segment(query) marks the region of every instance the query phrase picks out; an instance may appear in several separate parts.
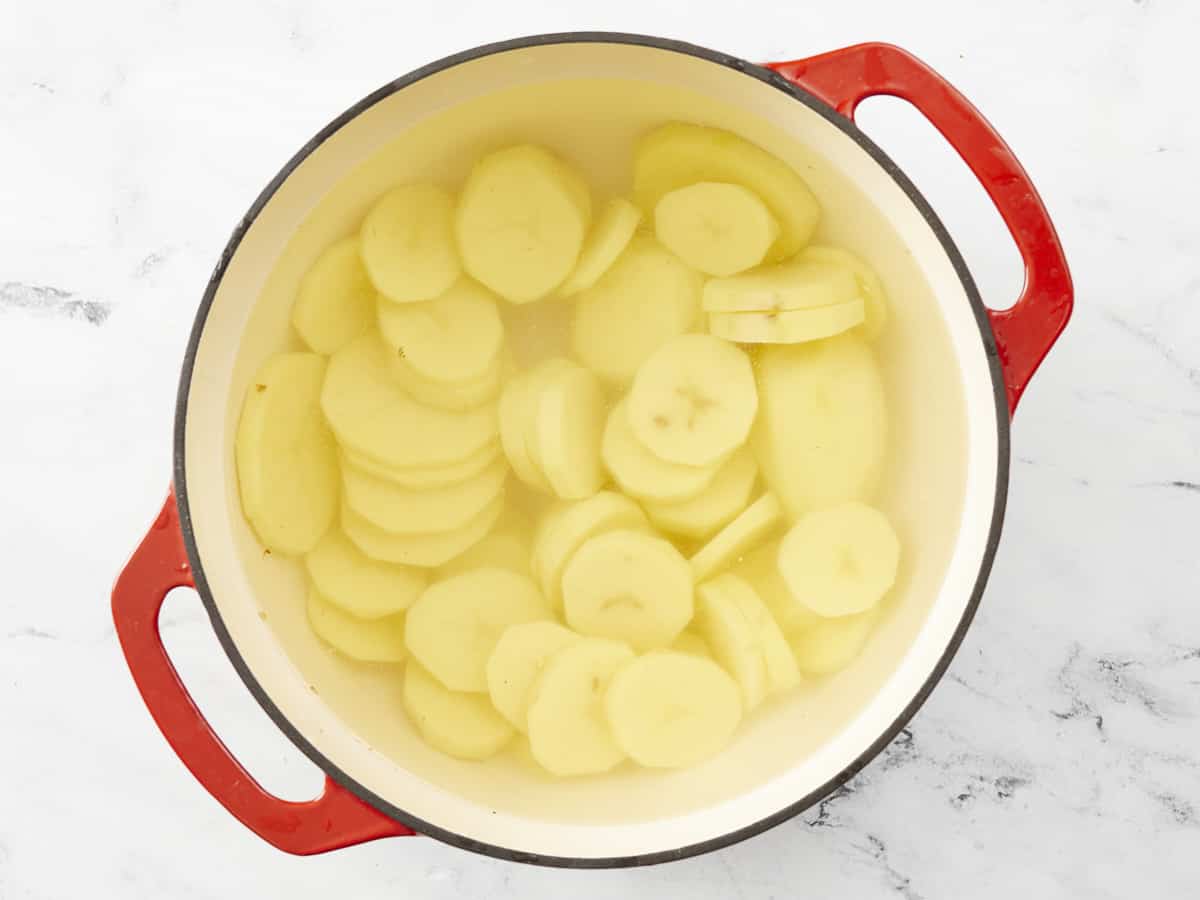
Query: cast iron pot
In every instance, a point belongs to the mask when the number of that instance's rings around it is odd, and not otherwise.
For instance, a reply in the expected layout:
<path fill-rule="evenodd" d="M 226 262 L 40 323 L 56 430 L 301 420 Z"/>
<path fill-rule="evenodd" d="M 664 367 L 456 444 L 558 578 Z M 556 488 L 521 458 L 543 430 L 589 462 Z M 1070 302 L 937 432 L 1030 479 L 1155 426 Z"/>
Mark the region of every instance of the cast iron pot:
<path fill-rule="evenodd" d="M 1072 284 L 1054 228 L 1026 173 L 994 130 L 965 98 L 923 63 L 892 45 L 864 44 L 797 61 L 762 66 L 677 41 L 621 34 L 571 33 L 510 40 L 451 56 L 397 79 L 347 110 L 300 150 L 265 188 L 233 233 L 203 296 L 183 363 L 176 416 L 173 488 L 158 518 L 117 580 L 112 599 L 117 631 L 132 674 L 154 719 L 185 765 L 213 796 L 250 829 L 282 850 L 304 855 L 415 832 L 504 859 L 572 867 L 628 866 L 678 859 L 734 843 L 798 814 L 844 784 L 894 738 L 940 680 L 973 617 L 999 540 L 1008 478 L 1010 417 L 1028 380 L 1069 319 Z M 399 714 L 395 674 L 344 662 L 317 643 L 304 619 L 300 566 L 264 555 L 240 513 L 232 449 L 240 399 L 263 358 L 288 345 L 288 312 L 298 278 L 322 247 L 353 228 L 374 196 L 405 178 L 459 179 L 479 152 L 506 140 L 534 140 L 559 148 L 606 189 L 622 190 L 634 136 L 669 118 L 705 122 L 734 130 L 783 157 L 806 177 L 824 206 L 821 237 L 864 255 L 887 283 L 895 315 L 878 348 L 889 393 L 889 467 L 879 504 L 896 524 L 906 551 L 892 609 L 853 666 L 754 716 L 719 757 L 683 773 L 627 771 L 580 781 L 543 780 L 515 762 L 461 763 L 426 748 Z M 1024 261 L 1026 284 L 1015 305 L 998 312 L 985 306 L 951 237 L 909 179 L 853 123 L 856 104 L 876 93 L 903 97 L 933 123 L 978 176 L 1009 228 Z M 235 669 L 272 719 L 327 775 L 324 794 L 309 803 L 281 801 L 256 784 L 205 722 L 164 652 L 156 620 L 166 593 L 175 586 L 194 586 Z"/>

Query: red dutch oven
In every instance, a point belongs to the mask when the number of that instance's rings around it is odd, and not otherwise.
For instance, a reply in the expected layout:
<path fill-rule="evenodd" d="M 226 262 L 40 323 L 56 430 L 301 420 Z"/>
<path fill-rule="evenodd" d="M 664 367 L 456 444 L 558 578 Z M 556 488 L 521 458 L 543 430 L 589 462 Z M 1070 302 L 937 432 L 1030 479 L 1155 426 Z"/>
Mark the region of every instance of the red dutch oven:
<path fill-rule="evenodd" d="M 572 33 L 519 39 L 477 48 L 430 64 L 378 90 L 339 116 L 284 166 L 246 213 L 221 256 L 201 302 L 182 367 L 176 415 L 173 488 L 160 514 L 116 582 L 112 600 L 117 632 L 136 684 L 165 738 L 203 786 L 248 828 L 283 851 L 309 855 L 383 837 L 421 833 L 467 849 L 513 860 L 574 867 L 625 866 L 673 860 L 727 845 L 764 830 L 819 802 L 865 766 L 906 724 L 943 674 L 974 616 L 999 539 L 1007 489 L 1010 418 L 1028 380 L 1069 319 L 1073 289 L 1059 240 L 1029 177 L 996 132 L 963 96 L 922 62 L 892 45 L 864 44 L 805 59 L 762 66 L 677 41 L 621 34 Z M 240 513 L 232 449 L 240 402 L 251 375 L 265 357 L 287 346 L 289 308 L 300 276 L 323 247 L 352 229 L 374 197 L 393 184 L 413 177 L 457 181 L 484 148 L 509 139 L 543 142 L 575 161 L 604 189 L 623 190 L 634 136 L 670 118 L 712 124 L 736 131 L 785 159 L 804 175 L 823 205 L 820 238 L 856 250 L 883 276 L 896 312 L 877 349 L 889 392 L 890 460 L 879 502 L 899 530 L 906 552 L 891 610 L 856 663 L 753 717 L 720 756 L 682 773 L 627 771 L 576 781 L 539 778 L 517 763 L 468 764 L 444 757 L 422 744 L 400 714 L 395 675 L 345 662 L 321 648 L 304 621 L 300 567 L 288 560 L 265 558 Z M 904 173 L 853 122 L 857 103 L 878 93 L 904 98 L 930 120 L 973 170 L 1005 220 L 1024 262 L 1025 284 L 1019 298 L 985 306 L 950 235 Z M 164 651 L 156 621 L 168 590 L 194 586 L 235 669 L 272 719 L 327 775 L 324 793 L 308 803 L 272 797 L 235 759 L 202 717 Z"/>

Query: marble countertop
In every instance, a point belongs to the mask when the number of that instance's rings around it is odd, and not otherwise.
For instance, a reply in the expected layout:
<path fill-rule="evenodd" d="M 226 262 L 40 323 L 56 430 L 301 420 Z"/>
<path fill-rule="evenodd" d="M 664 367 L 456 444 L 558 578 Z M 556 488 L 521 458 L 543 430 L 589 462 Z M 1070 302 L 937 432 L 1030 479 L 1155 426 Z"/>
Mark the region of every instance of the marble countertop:
<path fill-rule="evenodd" d="M 526 0 L 438 4 L 115 0 L 105 4 L 48 0 L 4 6 L 0 28 L 0 555 L 0 899 L 405 896 L 424 898 L 652 897 L 735 898 L 1183 898 L 1196 896 L 1200 862 L 1200 261 L 1200 120 L 1186 112 L 1200 10 L 1171 0 L 1016 0 L 985 14 L 962 2 L 803 4 L 749 0 L 738 5 L 651 0 L 579 7 Z M 977 622 L 934 696 L 881 758 L 821 806 L 757 838 L 705 857 L 647 870 L 574 873 L 501 864 L 422 839 L 384 841 L 308 860 L 286 857 L 251 836 L 193 782 L 156 731 L 128 679 L 108 616 L 110 581 L 157 510 L 169 479 L 171 422 L 178 365 L 201 290 L 234 222 L 283 161 L 341 108 L 400 73 L 453 50 L 516 34 L 596 27 L 672 35 L 758 60 L 796 57 L 867 39 L 890 39 L 927 59 L 984 109 L 1032 173 L 1056 221 L 1074 269 L 1078 306 L 1069 330 L 1028 390 L 1015 424 L 1011 492 L 1003 542 Z M 180 669 L 220 732 L 266 786 L 298 800 L 313 795 L 320 775 L 271 725 L 236 679 L 194 597 L 181 592 L 165 609 L 163 630 Z M 979 191 L 924 124 L 892 101 L 865 105 L 861 120 L 925 191 L 955 234 L 988 299 L 1001 306 L 1020 288 L 1015 253 Z"/>

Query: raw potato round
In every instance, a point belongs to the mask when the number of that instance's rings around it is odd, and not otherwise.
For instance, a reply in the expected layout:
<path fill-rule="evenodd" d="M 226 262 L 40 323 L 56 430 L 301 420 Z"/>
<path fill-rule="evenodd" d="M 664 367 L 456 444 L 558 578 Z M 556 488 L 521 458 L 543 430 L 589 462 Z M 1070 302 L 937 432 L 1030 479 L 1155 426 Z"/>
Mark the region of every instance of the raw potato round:
<path fill-rule="evenodd" d="M 853 254 L 841 248 L 811 245 L 800 254 L 800 262 L 818 262 L 832 265 L 852 274 L 855 280 L 859 295 L 865 302 L 865 320 L 858 334 L 864 339 L 870 341 L 877 339 L 887 323 L 889 316 L 887 296 L 882 283 L 877 274 L 863 261 Z"/>
<path fill-rule="evenodd" d="M 783 524 L 783 509 L 777 497 L 769 491 L 749 506 L 696 553 L 691 560 L 691 566 L 697 582 L 703 581 L 731 567 L 744 555 L 762 543 Z"/>
<path fill-rule="evenodd" d="M 762 659 L 762 696 L 766 697 L 795 687 L 800 682 L 800 674 L 790 648 L 781 630 L 762 600 L 748 583 L 733 574 L 725 574 L 706 583 L 699 588 L 702 608 L 701 629 L 707 638 L 717 660 L 742 681 L 739 671 L 747 672 L 748 691 L 746 695 L 748 704 L 757 690 L 758 666 L 745 660 L 745 654 L 754 653 Z"/>
<path fill-rule="evenodd" d="M 243 512 L 264 546 L 272 552 L 298 556 L 312 549 L 328 529 L 336 511 L 338 487 L 336 445 L 321 415 L 319 400 L 326 371 L 326 359 L 313 353 L 283 353 L 270 358 L 261 366 L 247 389 L 235 440 L 235 457 Z"/>
<path fill-rule="evenodd" d="M 380 333 L 389 350 L 421 376 L 432 381 L 452 384 L 482 379 L 498 361 L 504 337 L 504 329 L 495 297 L 481 286 L 467 278 L 461 278 L 446 292 L 424 303 L 400 304 L 380 301 L 378 313 Z"/>
<path fill-rule="evenodd" d="M 675 338 L 656 351 L 638 371 L 629 394 L 628 419 L 635 436 L 656 456 L 671 462 L 695 466 L 718 464 L 747 439 L 759 405 L 751 361 L 741 349 L 710 335 L 692 334 Z"/>
<path fill-rule="evenodd" d="M 741 691 L 743 708 L 747 713 L 756 708 L 767 695 L 768 686 L 766 664 L 759 642 L 759 634 L 752 623 L 743 615 L 742 609 L 718 579 L 700 584 L 697 588 L 697 603 L 696 626 L 710 648 L 717 663 L 734 678 Z"/>
<path fill-rule="evenodd" d="M 832 674 L 845 668 L 862 652 L 878 619 L 877 608 L 863 613 L 830 619 L 821 619 L 818 624 L 791 634 L 788 639 L 799 669 L 805 676 L 818 677 Z"/>
<path fill-rule="evenodd" d="M 732 342 L 755 344 L 767 343 L 792 344 L 823 339 L 850 330 L 864 321 L 865 309 L 861 298 L 835 305 L 808 309 L 772 312 L 709 313 L 709 333 Z"/>
<path fill-rule="evenodd" d="M 859 502 L 852 502 L 808 514 L 799 520 L 784 537 L 780 545 L 778 560 L 779 570 L 797 601 L 823 617 L 837 617 L 863 612 L 875 606 L 895 582 L 900 556 L 900 544 L 895 532 L 885 516 L 877 510 Z"/>
<path fill-rule="evenodd" d="M 424 570 L 380 562 L 367 557 L 336 527 L 331 527 L 321 540 L 305 557 L 305 566 L 314 587 L 326 599 L 347 613 L 359 619 L 377 619 L 390 616 L 407 609 L 427 586 L 428 578 Z"/>
<path fill-rule="evenodd" d="M 526 576 L 530 575 L 531 538 L 528 531 L 505 527 L 501 521 L 494 530 L 479 542 L 443 566 L 438 571 L 438 578 L 443 579 L 479 568 L 491 567 L 505 569 Z"/>
<path fill-rule="evenodd" d="M 581 545 L 590 538 L 609 531 L 647 529 L 646 517 L 636 503 L 617 493 L 602 491 L 589 498 L 553 509 L 544 517 L 535 534 L 532 558 L 532 567 L 544 593 L 554 606 L 559 607 L 562 601 L 562 574 L 571 558 Z"/>
<path fill-rule="evenodd" d="M 535 404 L 535 439 L 536 455 L 542 471 L 556 495 L 563 499 L 580 499 L 596 494 L 606 479 L 600 456 L 601 437 L 607 413 L 605 397 L 599 379 L 587 369 L 571 363 L 541 381 Z"/>
<path fill-rule="evenodd" d="M 569 360 L 555 357 L 544 361 L 510 380 L 501 394 L 498 410 L 500 435 L 505 455 L 518 478 L 528 486 L 545 493 L 551 493 L 552 489 L 543 471 L 534 446 L 536 435 L 535 430 L 541 382 L 574 365 Z"/>
<path fill-rule="evenodd" d="M 730 741 L 741 719 L 742 703 L 738 685 L 719 665 L 709 660 L 685 653 L 656 651 L 644 655 L 620 669 L 612 678 L 605 699 L 605 708 L 612 732 L 623 751 L 636 762 L 646 767 L 675 768 L 693 765 L 716 754 Z"/>
<path fill-rule="evenodd" d="M 691 266 L 709 275 L 723 277 L 735 274 L 760 264 L 780 232 L 775 219 L 757 195 L 741 185 L 706 181 L 679 188 L 663 195 L 655 207 L 655 233 L 660 242 Z"/>
<path fill-rule="evenodd" d="M 526 716 L 534 684 L 550 656 L 579 639 L 577 634 L 552 621 L 539 621 L 510 626 L 501 635 L 486 663 L 486 676 L 489 696 L 497 710 L 520 732 L 526 732 Z"/>
<path fill-rule="evenodd" d="M 590 538 L 575 552 L 562 575 L 563 609 L 568 626 L 582 634 L 624 641 L 640 651 L 668 646 L 691 620 L 693 613 L 693 581 L 688 563 L 675 547 L 666 540 L 636 530 L 615 530 Z"/>
<path fill-rule="evenodd" d="M 705 639 L 698 633 L 689 629 L 684 630 L 671 645 L 672 650 L 707 659 L 712 659 L 712 653 Z"/>
<path fill-rule="evenodd" d="M 744 619 L 752 625 L 764 661 L 767 695 L 778 693 L 794 688 L 800 682 L 800 674 L 794 657 L 781 629 L 763 600 L 750 584 L 732 574 L 726 574 L 714 580 L 739 609 Z"/>
<path fill-rule="evenodd" d="M 652 211 L 664 194 L 695 182 L 712 181 L 739 184 L 752 191 L 767 205 L 780 226 L 780 232 L 768 255 L 768 261 L 787 259 L 809 242 L 821 213 L 816 198 L 805 182 L 787 163 L 760 147 L 728 131 L 684 122 L 670 122 L 653 130 L 639 141 L 635 150 L 633 180 L 635 201 L 645 211 Z"/>
<path fill-rule="evenodd" d="M 774 540 L 750 552 L 737 564 L 730 571 L 748 583 L 764 602 L 779 625 L 787 633 L 800 629 L 808 628 L 822 621 L 820 616 L 796 600 L 779 570 L 778 563 L 779 540 Z"/>
<path fill-rule="evenodd" d="M 484 760 L 499 752 L 513 737 L 513 729 L 493 708 L 485 695 L 455 692 L 447 689 L 417 663 L 411 659 L 405 669 L 403 693 L 405 711 L 424 740 L 437 750 L 459 759 L 470 760 Z"/>
<path fill-rule="evenodd" d="M 369 620 L 354 617 L 320 595 L 317 589 L 311 588 L 308 595 L 307 610 L 308 620 L 315 634 L 343 655 L 363 662 L 386 663 L 401 663 L 407 656 L 405 645 L 405 617 L 403 613 Z"/>
<path fill-rule="evenodd" d="M 395 534 L 426 534 L 452 531 L 470 522 L 503 493 L 508 470 L 503 460 L 497 459 L 481 473 L 466 480 L 450 486 L 420 490 L 407 489 L 355 468 L 352 464 L 344 465 L 342 471 L 344 498 L 349 508 L 379 528 Z"/>
<path fill-rule="evenodd" d="M 499 441 L 493 441 L 459 462 L 429 467 L 396 467 L 380 462 L 346 447 L 342 448 L 343 465 L 350 465 L 376 477 L 407 488 L 416 489 L 432 489 L 459 483 L 477 475 L 502 456 Z"/>
<path fill-rule="evenodd" d="M 397 356 L 391 360 L 393 374 L 400 387 L 418 402 L 424 405 L 441 409 L 464 412 L 491 402 L 498 396 L 501 387 L 504 370 L 501 358 L 495 360 L 484 375 L 476 379 L 451 383 L 428 378 L 418 373 L 403 359 Z"/>
<path fill-rule="evenodd" d="M 406 641 L 412 656 L 450 690 L 488 692 L 486 670 L 487 662 L 504 630 L 512 625 L 550 619 L 549 607 L 531 579 L 501 568 L 483 568 L 431 584 L 408 612 Z"/>
<path fill-rule="evenodd" d="M 538 763 L 553 774 L 561 776 L 601 773 L 610 770 L 626 757 L 614 739 L 604 707 L 604 698 L 611 678 L 621 668 L 634 659 L 634 652 L 625 644 L 598 638 L 582 638 L 570 644 L 549 658 L 534 686 L 527 714 L 527 724 L 531 750 Z"/>
<path fill-rule="evenodd" d="M 823 261 L 818 257 L 809 258 L 810 247 L 797 259 L 730 277 L 709 279 L 705 284 L 702 295 L 702 307 L 707 312 L 777 312 L 809 309 L 835 305 L 859 299 L 860 288 L 852 273 L 842 265 Z"/>
<path fill-rule="evenodd" d="M 459 278 L 461 267 L 454 245 L 452 226 L 453 200 L 447 192 L 433 184 L 409 184 L 392 189 L 378 200 L 365 217 L 360 233 L 360 251 L 365 269 L 380 294 L 397 303 L 416 302 L 429 300 L 443 293 Z"/>
<path fill-rule="evenodd" d="M 593 286 L 612 265 L 625 249 L 633 237 L 642 216 L 641 211 L 632 203 L 622 197 L 614 197 L 602 209 L 585 240 L 575 268 L 558 290 L 559 296 L 568 297 Z"/>
<path fill-rule="evenodd" d="M 503 510 L 503 496 L 499 496 L 476 517 L 455 531 L 416 535 L 393 534 L 377 527 L 350 509 L 343 502 L 341 512 L 342 527 L 348 538 L 364 553 L 375 560 L 431 568 L 441 566 L 458 556 L 480 541 L 491 529 Z"/>
<path fill-rule="evenodd" d="M 494 152 L 477 161 L 462 191 L 456 219 L 456 234 L 465 269 L 477 280 L 511 302 L 521 304 L 541 299 L 560 285 L 576 265 L 591 216 L 590 193 L 585 183 L 564 163 L 544 148 L 531 145 L 519 145 Z"/>
<path fill-rule="evenodd" d="M 391 372 L 386 347 L 375 333 L 354 340 L 331 358 L 321 394 L 321 407 L 330 426 L 341 442 L 361 454 L 393 467 L 436 467 L 463 461 L 496 439 L 498 429 L 495 408 L 486 407 L 459 413 L 428 407 L 417 402 L 398 386 Z"/>
<path fill-rule="evenodd" d="M 778 495 L 793 520 L 810 511 L 852 500 L 869 501 L 873 496 L 880 478 L 886 450 L 887 415 L 881 373 L 870 346 L 851 333 L 808 344 L 763 347 L 756 358 L 760 412 L 749 441 L 766 485 Z"/>
<path fill-rule="evenodd" d="M 669 462 L 658 457 L 643 445 L 634 434 L 628 417 L 628 399 L 623 397 L 610 412 L 602 438 L 601 455 L 605 465 L 623 491 L 642 500 L 669 503 L 682 502 L 698 496 L 713 482 L 721 465 L 693 466 Z"/>
<path fill-rule="evenodd" d="M 739 448 L 718 470 L 713 480 L 701 493 L 690 499 L 675 503 L 659 503 L 644 500 L 642 505 L 653 524 L 668 533 L 696 540 L 704 540 L 734 519 L 748 505 L 757 477 L 757 466 L 752 455 L 746 448 Z"/>
<path fill-rule="evenodd" d="M 301 280 L 292 313 L 292 325 L 303 341 L 315 352 L 330 355 L 369 328 L 375 312 L 376 292 L 361 262 L 358 237 L 348 237 L 334 243 L 321 254 Z"/>
<path fill-rule="evenodd" d="M 579 294 L 572 323 L 572 346 L 575 357 L 609 383 L 627 385 L 648 357 L 668 340 L 695 329 L 698 324 L 701 277 L 650 237 L 635 234 L 626 250 L 595 285 Z"/>

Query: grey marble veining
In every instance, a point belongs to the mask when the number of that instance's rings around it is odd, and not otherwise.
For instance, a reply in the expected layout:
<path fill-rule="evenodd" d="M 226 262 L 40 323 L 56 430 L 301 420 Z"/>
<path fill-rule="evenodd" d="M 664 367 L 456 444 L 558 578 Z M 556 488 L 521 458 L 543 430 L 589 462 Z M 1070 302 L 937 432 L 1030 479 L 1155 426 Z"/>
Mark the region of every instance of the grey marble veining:
<path fill-rule="evenodd" d="M 1200 14 L 1194 4 L 1157 0 L 1018 0 L 993 9 L 948 2 L 842 4 L 611 2 L 602 7 L 527 2 L 430 4 L 117 0 L 107 5 L 50 0 L 4 7 L 0 29 L 0 564 L 0 899 L 405 896 L 411 898 L 685 896 L 691 898 L 1057 898 L 1183 900 L 1200 892 L 1200 226 L 1200 125 L 1189 109 Z M 193 782 L 154 729 L 121 662 L 106 603 L 111 579 L 155 513 L 169 479 L 171 418 L 179 360 L 198 298 L 230 229 L 274 170 L 338 110 L 398 74 L 445 53 L 512 34 L 600 27 L 678 36 L 758 60 L 795 57 L 866 39 L 890 39 L 923 56 L 967 93 L 1015 147 L 1050 207 L 1074 268 L 1078 302 L 1073 323 L 1023 399 L 1014 430 L 1012 482 L 1004 538 L 979 616 L 943 682 L 916 718 L 870 767 L 811 811 L 753 840 L 705 857 L 642 871 L 571 873 L 510 866 L 420 839 L 385 841 L 303 861 L 278 854 L 249 835 Z M 311 796 L 318 776 L 266 720 L 232 673 L 192 597 L 170 599 L 162 629 L 189 686 L 250 770 L 287 797 Z M 986 297 L 1003 306 L 1019 284 L 1011 250 L 976 193 L 946 189 L 924 132 L 879 109 L 863 122 L 927 193 L 959 242 Z"/>

